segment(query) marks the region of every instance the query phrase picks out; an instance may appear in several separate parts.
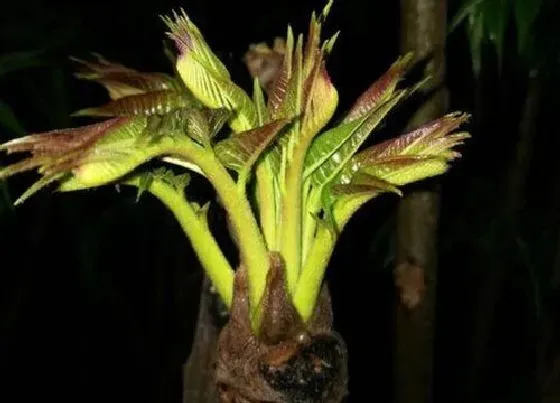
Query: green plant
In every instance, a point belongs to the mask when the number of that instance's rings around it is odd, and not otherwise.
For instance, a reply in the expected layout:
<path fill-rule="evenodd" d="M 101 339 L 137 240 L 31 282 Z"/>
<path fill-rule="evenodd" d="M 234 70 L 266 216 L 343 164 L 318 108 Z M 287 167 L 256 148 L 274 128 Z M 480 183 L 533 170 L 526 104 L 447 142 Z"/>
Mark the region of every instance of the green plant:
<path fill-rule="evenodd" d="M 468 119 L 466 114 L 452 113 L 404 135 L 358 151 L 371 132 L 394 107 L 414 92 L 415 88 L 399 89 L 398 85 L 413 62 L 411 54 L 401 57 L 360 97 L 337 125 L 325 130 L 337 107 L 338 94 L 325 68 L 325 58 L 331 52 L 338 34 L 321 43 L 321 27 L 332 5 L 330 0 L 319 16 L 312 15 L 306 40 L 288 27 L 284 60 L 266 98 L 256 79 L 251 97 L 232 81 L 226 68 L 210 49 L 199 30 L 184 13 L 164 19 L 178 50 L 174 75 L 140 72 L 98 57 L 96 62 L 83 62 L 78 77 L 99 82 L 107 88 L 112 101 L 103 106 L 79 111 L 75 115 L 111 117 L 98 123 L 76 128 L 58 130 L 17 138 L 0 146 L 9 153 L 31 152 L 31 156 L 0 170 L 0 179 L 35 168 L 42 176 L 15 203 L 20 203 L 45 186 L 56 183 L 59 191 L 74 191 L 110 184 L 137 186 L 139 195 L 147 191 L 163 202 L 179 222 L 212 282 L 227 306 L 232 304 L 234 272 L 208 227 L 206 215 L 209 204 L 201 206 L 186 198 L 189 173 L 178 175 L 164 166 L 154 169 L 146 168 L 146 162 L 153 160 L 175 165 L 205 176 L 215 189 L 228 216 L 231 234 L 238 246 L 241 260 L 248 272 L 249 300 L 253 328 L 257 329 L 263 314 L 261 302 L 265 293 L 270 251 L 278 251 L 284 262 L 288 294 L 304 322 L 312 316 L 328 262 L 339 234 L 355 211 L 366 202 L 385 192 L 400 193 L 399 186 L 445 172 L 450 161 L 460 155 L 451 149 L 469 136 L 463 132 L 450 134 Z"/>

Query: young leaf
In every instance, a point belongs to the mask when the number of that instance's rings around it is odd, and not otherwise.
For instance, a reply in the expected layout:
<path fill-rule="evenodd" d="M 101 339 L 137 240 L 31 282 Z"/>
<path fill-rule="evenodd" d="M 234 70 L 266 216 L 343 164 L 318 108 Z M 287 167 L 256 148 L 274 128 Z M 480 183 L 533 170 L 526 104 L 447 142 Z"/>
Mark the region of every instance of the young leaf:
<path fill-rule="evenodd" d="M 31 156 L 0 171 L 0 179 L 29 169 L 38 168 L 43 177 L 32 189 L 55 180 L 63 180 L 59 190 L 75 190 L 98 186 L 109 183 L 130 172 L 141 164 L 156 156 L 168 154 L 176 144 L 178 138 L 182 141 L 189 141 L 182 131 L 166 131 L 162 134 L 158 133 L 158 127 L 151 122 L 155 119 L 161 121 L 160 117 L 115 118 L 95 124 L 78 128 L 59 130 L 17 138 L 0 146 L 0 151 L 4 150 L 10 153 L 30 152 Z"/>
<path fill-rule="evenodd" d="M 145 173 L 145 174 L 139 176 L 138 182 L 137 193 L 136 202 L 138 202 L 141 196 L 145 191 L 149 189 L 151 184 L 152 184 L 154 178 L 153 174 L 149 173 Z"/>
<path fill-rule="evenodd" d="M 111 132 L 117 130 L 130 123 L 128 118 L 118 118 L 88 126 L 74 129 L 56 130 L 40 134 L 34 134 L 12 140 L 0 146 L 0 150 L 9 153 L 31 152 L 31 156 L 17 163 L 8 166 L 0 170 L 0 179 L 28 170 L 39 167 L 39 171 L 44 177 L 26 192 L 26 196 L 54 180 L 61 178 L 60 174 L 68 174 L 81 163 L 92 146 L 101 138 Z"/>
<path fill-rule="evenodd" d="M 306 101 L 301 132 L 301 136 L 306 139 L 312 138 L 329 122 L 335 111 L 338 101 L 338 94 L 332 83 L 324 65 L 321 51 L 316 58 L 316 64 L 310 76 L 306 81 L 306 86 L 304 96 Z"/>
<path fill-rule="evenodd" d="M 393 184 L 401 185 L 419 180 L 429 176 L 439 175 L 447 170 L 447 162 L 459 156 L 459 154 L 451 149 L 470 136 L 466 133 L 448 134 L 468 120 L 469 115 L 458 113 L 451 113 L 439 119 L 430 122 L 406 134 L 371 147 L 357 154 L 352 160 L 353 171 L 361 170 Z M 347 175 L 351 174 L 350 170 L 345 170 Z"/>
<path fill-rule="evenodd" d="M 269 114 L 266 105 L 263 92 L 258 80 L 259 79 L 254 79 L 253 101 L 256 107 L 257 117 L 257 122 L 260 127 L 269 121 Z"/>
<path fill-rule="evenodd" d="M 290 26 L 288 26 L 284 56 L 282 65 L 275 77 L 268 92 L 268 109 L 273 116 L 275 117 L 286 96 L 288 85 L 292 72 L 292 61 L 294 49 L 294 39 L 293 32 Z"/>
<path fill-rule="evenodd" d="M 402 196 L 402 193 L 399 189 L 389 182 L 372 175 L 364 173 L 359 173 L 353 176 L 350 184 L 334 184 L 332 187 L 332 192 L 334 196 L 353 194 L 375 194 L 383 192 L 391 192 Z"/>
<path fill-rule="evenodd" d="M 70 59 L 79 63 L 83 66 L 75 75 L 77 78 L 95 81 L 103 85 L 108 91 L 110 98 L 114 100 L 133 95 L 137 95 L 154 91 L 173 90 L 178 91 L 182 89 L 180 85 L 174 78 L 162 73 L 143 73 L 114 62 L 109 62 L 100 55 L 94 54 L 97 58 L 97 62 L 89 62 L 74 58 Z"/>
<path fill-rule="evenodd" d="M 379 158 L 374 164 L 363 166 L 359 172 L 365 172 L 381 180 L 398 185 L 403 185 L 421 180 L 425 178 L 442 174 L 448 169 L 448 161 L 446 158 L 437 156 L 393 156 L 391 157 Z"/>
<path fill-rule="evenodd" d="M 276 118 L 292 118 L 301 114 L 303 109 L 303 85 L 304 81 L 303 70 L 303 36 L 299 34 L 292 57 L 292 65 L 284 96 L 281 103 L 278 107 L 277 113 L 272 115 Z"/>
<path fill-rule="evenodd" d="M 310 148 L 306 158 L 306 166 L 304 174 L 307 178 L 310 174 L 313 182 L 317 187 L 332 180 L 350 159 L 363 143 L 369 135 L 387 114 L 407 93 L 406 91 L 399 91 L 394 94 L 385 102 L 369 112 L 368 115 L 344 122 L 340 125 L 323 133 L 315 139 Z"/>
<path fill-rule="evenodd" d="M 290 121 L 289 119 L 278 119 L 263 126 L 243 132 L 234 134 L 228 138 L 216 144 L 214 149 L 221 162 L 227 167 L 239 171 L 248 170 L 255 162 L 259 156 L 264 150 Z"/>
<path fill-rule="evenodd" d="M 223 64 L 212 52 L 198 29 L 184 13 L 180 16 L 175 13 L 174 20 L 166 17 L 165 21 L 171 31 L 168 35 L 174 40 L 179 52 L 176 68 L 182 80 L 189 90 L 205 105 L 212 108 L 224 108 L 235 112 L 230 122 L 232 129 L 237 132 L 255 127 L 256 119 L 256 112 L 255 107 L 248 95 L 239 87 L 231 81 L 229 73 Z"/>
<path fill-rule="evenodd" d="M 377 196 L 383 193 L 394 193 L 402 197 L 402 192 L 390 183 L 374 176 L 362 173 L 358 173 L 352 178 L 352 182 L 348 184 L 337 184 L 333 185 L 330 192 L 326 192 L 323 202 L 325 206 L 325 211 L 327 211 L 327 216 L 331 216 L 338 231 L 341 231 L 351 216 L 355 212 L 365 203 Z"/>
<path fill-rule="evenodd" d="M 373 109 L 390 99 L 398 84 L 404 76 L 410 67 L 413 57 L 412 53 L 408 53 L 400 58 L 377 80 L 361 95 L 344 118 L 344 123 L 358 119 L 366 115 Z"/>
<path fill-rule="evenodd" d="M 229 111 L 225 109 L 195 108 L 190 107 L 177 109 L 166 114 L 159 119 L 153 118 L 153 127 L 150 131 L 164 135 L 171 132 L 180 132 L 185 134 L 201 146 L 210 147 L 211 141 L 220 130 L 231 115 Z"/>
<path fill-rule="evenodd" d="M 150 189 L 150 187 L 154 180 L 157 180 L 172 186 L 176 190 L 179 192 L 183 192 L 190 182 L 190 175 L 186 173 L 179 175 L 176 174 L 172 171 L 163 167 L 159 167 L 150 172 L 146 172 L 141 174 L 137 174 L 137 201 L 144 192 Z"/>
<path fill-rule="evenodd" d="M 101 117 L 151 115 L 167 113 L 175 109 L 193 106 L 194 102 L 187 94 L 171 90 L 160 90 L 146 93 L 125 96 L 111 101 L 105 105 L 98 107 L 83 109 L 73 113 L 73 116 L 97 116 Z"/>

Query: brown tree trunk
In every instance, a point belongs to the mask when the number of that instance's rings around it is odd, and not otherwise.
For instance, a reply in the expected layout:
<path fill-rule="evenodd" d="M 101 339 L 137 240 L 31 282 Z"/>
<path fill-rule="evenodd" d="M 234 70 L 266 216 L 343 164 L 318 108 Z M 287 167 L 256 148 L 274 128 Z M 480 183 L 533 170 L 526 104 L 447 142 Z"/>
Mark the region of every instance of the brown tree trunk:
<path fill-rule="evenodd" d="M 211 310 L 211 298 L 209 280 L 205 274 L 201 290 L 201 294 L 196 329 L 192 345 L 192 349 L 187 362 L 184 367 L 183 376 L 183 403 L 219 403 L 219 398 L 217 392 L 214 374 L 213 366 L 216 356 L 219 329 L 212 317 Z"/>
<path fill-rule="evenodd" d="M 394 361 L 394 401 L 398 403 L 423 403 L 432 401 L 433 363 L 433 346 L 435 311 L 436 263 L 436 238 L 439 210 L 439 189 L 431 189 L 412 192 L 405 196 L 398 208 L 396 285 L 400 288 L 401 298 L 396 310 L 396 333 Z M 445 72 L 446 0 L 401 0 L 401 52 L 413 51 L 417 60 L 426 60 L 425 73 L 433 78 L 425 92 L 426 100 L 409 122 L 409 127 L 416 127 L 445 113 L 447 105 L 447 94 L 443 85 Z M 416 300 L 404 297 L 412 292 L 418 293 Z"/>

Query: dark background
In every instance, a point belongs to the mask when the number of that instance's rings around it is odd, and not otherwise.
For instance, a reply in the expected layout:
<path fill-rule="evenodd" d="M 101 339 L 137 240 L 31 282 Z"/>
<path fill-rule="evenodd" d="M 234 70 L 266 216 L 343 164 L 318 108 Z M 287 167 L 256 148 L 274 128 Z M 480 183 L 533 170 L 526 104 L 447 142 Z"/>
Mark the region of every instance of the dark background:
<path fill-rule="evenodd" d="M 135 194 L 106 187 L 92 191 L 53 195 L 45 190 L 15 210 L 0 201 L 0 374 L 0 402 L 27 402 L 34 398 L 62 401 L 180 402 L 181 366 L 188 354 L 197 307 L 200 267 L 173 216 L 148 196 L 135 203 Z M 535 388 L 535 351 L 543 332 L 542 321 L 558 312 L 558 268 L 560 173 L 556 150 L 558 98 L 557 66 L 550 66 L 537 121 L 524 206 L 512 219 L 503 215 L 504 189 L 517 137 L 518 120 L 526 89 L 522 62 L 506 56 L 501 74 L 493 67 L 482 69 L 483 104 L 469 128 L 474 137 L 461 149 L 464 156 L 440 181 L 442 185 L 436 336 L 435 400 L 443 402 L 463 401 L 466 393 L 476 402 L 530 402 Z M 39 51 L 19 68 L 0 76 L 0 100 L 9 105 L 27 133 L 86 123 L 67 116 L 75 110 L 104 103 L 107 95 L 100 86 L 75 79 L 69 55 L 87 59 L 91 51 L 142 71 L 172 71 L 161 47 L 166 28 L 159 17 L 183 6 L 238 82 L 247 88 L 250 82 L 242 58 L 249 45 L 284 34 L 288 21 L 299 32 L 304 31 L 311 11 L 321 9 L 323 1 L 163 1 L 142 3 L 137 1 L 87 2 L 59 5 L 52 1 L 3 1 L 0 14 L 0 53 Z M 356 215 L 340 239 L 328 276 L 333 293 L 336 327 L 349 345 L 351 401 L 390 402 L 391 388 L 394 252 L 396 197 L 386 195 L 368 204 Z M 327 64 L 341 97 L 341 112 L 397 58 L 399 41 L 399 1 L 341 0 L 336 1 L 325 32 L 343 31 Z M 447 64 L 451 109 L 475 111 L 474 83 L 468 45 L 463 29 L 448 37 Z M 488 347 L 484 352 L 476 349 L 477 325 L 488 301 L 494 307 Z M 398 134 L 406 122 L 406 110 L 392 115 L 371 141 Z M 13 201 L 33 179 L 32 174 L 10 178 L 8 192 Z M 222 241 L 228 244 L 222 215 L 214 207 L 211 217 Z M 485 287 L 495 269 L 507 273 L 491 293 Z M 210 187 L 196 181 L 193 189 L 212 199 Z M 0 127 L 0 143 L 19 134 Z M 482 356 L 482 367 L 475 369 L 473 357 Z M 458 7 L 451 1 L 449 7 L 450 18 Z M 545 20 L 541 29 L 553 24 Z M 414 186 L 431 186 L 432 181 Z"/>

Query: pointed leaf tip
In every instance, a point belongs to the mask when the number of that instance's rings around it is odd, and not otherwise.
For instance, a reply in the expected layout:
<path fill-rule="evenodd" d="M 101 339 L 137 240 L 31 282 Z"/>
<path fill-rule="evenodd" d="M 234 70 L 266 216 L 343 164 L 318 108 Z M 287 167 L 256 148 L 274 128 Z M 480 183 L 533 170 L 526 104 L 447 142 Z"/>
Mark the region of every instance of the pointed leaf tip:
<path fill-rule="evenodd" d="M 449 134 L 469 119 L 469 114 L 454 112 L 427 123 L 410 132 L 395 138 L 370 147 L 356 155 L 353 159 L 353 163 L 360 171 L 368 173 L 396 185 L 402 185 L 420 180 L 428 177 L 443 174 L 449 167 L 447 163 L 461 155 L 451 148 L 463 143 L 464 139 L 471 136 L 465 132 Z"/>
<path fill-rule="evenodd" d="M 111 101 L 103 106 L 83 109 L 73 113 L 72 116 L 97 116 L 102 117 L 125 116 L 134 116 L 143 115 L 148 116 L 167 113 L 175 109 L 193 106 L 194 100 L 189 98 L 186 94 L 182 94 L 173 90 L 163 90 L 159 91 L 155 91 L 122 97 Z"/>
<path fill-rule="evenodd" d="M 252 166 L 259 156 L 276 137 L 284 127 L 290 123 L 291 119 L 279 119 L 260 127 L 243 132 L 234 134 L 228 138 L 218 143 L 215 147 L 215 151 L 219 159 L 225 166 L 238 171 L 247 170 Z"/>
<path fill-rule="evenodd" d="M 95 81 L 104 86 L 108 92 L 111 99 L 116 100 L 129 96 L 142 94 L 148 92 L 157 91 L 172 90 L 176 91 L 180 90 L 180 86 L 177 80 L 163 73 L 149 72 L 140 72 L 117 63 L 108 61 L 99 55 L 94 54 L 98 62 L 86 61 L 73 57 L 69 58 L 73 61 L 82 65 L 74 75 L 74 76 L 80 79 Z"/>
<path fill-rule="evenodd" d="M 407 53 L 394 62 L 388 70 L 365 91 L 358 99 L 351 108 L 344 119 L 344 122 L 355 120 L 365 115 L 370 111 L 389 99 L 395 91 L 397 86 L 409 69 L 413 60 L 413 53 Z"/>
<path fill-rule="evenodd" d="M 180 53 L 176 63 L 176 69 L 187 89 L 204 105 L 211 108 L 225 108 L 233 112 L 229 123 L 232 129 L 237 132 L 245 130 L 255 126 L 257 119 L 255 106 L 247 94 L 231 80 L 228 70 L 215 54 L 211 50 L 198 29 L 183 12 L 182 16 L 175 15 L 175 20 L 165 19 L 171 31 L 169 34 L 175 41 L 179 49 Z"/>

